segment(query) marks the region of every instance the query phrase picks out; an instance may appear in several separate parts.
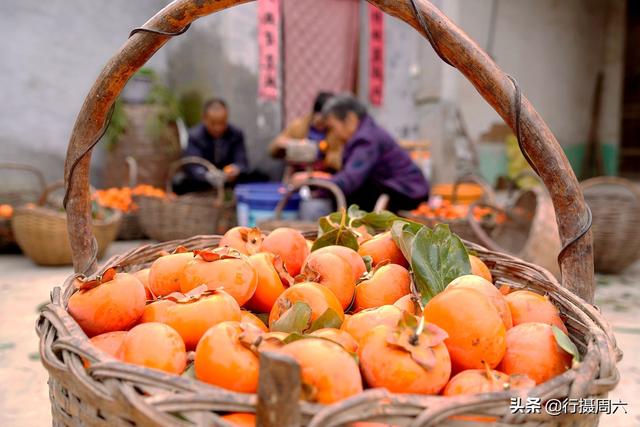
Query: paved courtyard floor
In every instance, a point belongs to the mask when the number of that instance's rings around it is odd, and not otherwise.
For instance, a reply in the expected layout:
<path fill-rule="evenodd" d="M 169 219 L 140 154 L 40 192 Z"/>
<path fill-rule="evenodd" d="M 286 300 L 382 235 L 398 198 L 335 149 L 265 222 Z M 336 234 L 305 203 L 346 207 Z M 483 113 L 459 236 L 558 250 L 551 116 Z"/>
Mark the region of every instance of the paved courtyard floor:
<path fill-rule="evenodd" d="M 71 272 L 69 267 L 53 268 L 37 267 L 21 255 L 0 255 L 0 427 L 34 427 L 51 425 L 46 371 L 40 364 L 35 326 L 39 306 L 49 301 L 49 294 L 54 286 L 60 285 Z M 609 397 L 616 402 L 620 399 L 628 403 L 626 415 L 621 409 L 615 415 L 603 416 L 599 425 L 609 427 L 627 427 L 640 426 L 640 343 L 640 262 L 619 276 L 599 276 L 596 302 L 613 326 L 620 347 L 626 355 L 619 365 L 622 381 Z M 110 247 L 110 254 L 121 253 L 141 242 L 117 242 Z"/>

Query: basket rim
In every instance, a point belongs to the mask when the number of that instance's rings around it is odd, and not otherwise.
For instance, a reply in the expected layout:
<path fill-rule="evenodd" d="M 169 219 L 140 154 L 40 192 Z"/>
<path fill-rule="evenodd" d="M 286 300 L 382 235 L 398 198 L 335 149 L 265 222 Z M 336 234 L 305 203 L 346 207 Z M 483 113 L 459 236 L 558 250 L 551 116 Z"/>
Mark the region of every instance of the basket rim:
<path fill-rule="evenodd" d="M 528 284 L 540 282 L 557 292 L 552 299 L 556 304 L 563 297 L 562 308 L 571 314 L 570 319 L 584 325 L 585 331 L 579 338 L 587 344 L 583 346 L 584 361 L 581 365 L 527 391 L 535 395 L 550 396 L 562 389 L 562 397 L 575 392 L 591 395 L 608 391 L 617 385 L 619 376 L 615 365 L 621 354 L 612 331 L 598 310 L 576 295 L 563 288 L 552 275 L 541 268 L 511 255 L 488 251 L 480 245 L 465 241 L 466 245 L 495 267 L 499 263 L 520 265 L 536 270 L 538 275 L 530 275 Z M 174 376 L 167 380 L 166 374 L 147 368 L 116 361 L 88 344 L 90 340 L 66 310 L 66 303 L 75 290 L 71 283 L 80 275 L 74 274 L 65 281 L 64 287 L 57 286 L 52 293 L 52 302 L 44 308 L 39 320 L 37 329 L 41 340 L 40 350 L 43 363 L 53 376 L 52 364 L 49 360 L 52 353 L 63 349 L 92 361 L 88 375 L 104 375 L 110 368 L 143 378 L 150 382 L 159 381 L 170 384 L 184 393 L 211 393 L 219 395 L 209 403 L 214 406 L 225 400 L 243 408 L 246 413 L 255 411 L 256 395 L 233 392 L 195 380 Z M 522 396 L 521 391 L 495 392 L 475 395 L 471 398 L 447 397 L 445 401 L 439 396 L 393 394 L 379 389 L 369 389 L 360 394 L 331 405 L 322 405 L 299 401 L 302 413 L 314 419 L 310 425 L 320 426 L 337 413 L 339 407 L 375 402 L 379 404 L 385 399 L 400 402 L 410 401 L 424 410 L 435 404 L 448 407 L 459 401 L 472 406 L 481 402 L 508 402 L 511 397 Z M 105 262 L 97 274 L 112 266 L 120 265 L 126 272 L 130 266 L 144 266 L 139 261 L 151 258 L 164 249 L 180 246 L 194 247 L 202 244 L 209 247 L 222 236 L 202 235 L 187 239 L 146 245 L 115 256 Z M 152 403 L 143 403 L 150 406 L 157 405 L 154 410 L 164 413 L 163 406 L 157 402 L 163 398 L 151 396 Z M 51 339 L 51 333 L 58 334 L 57 339 Z M 509 414 L 501 414 L 509 419 Z M 112 373 L 109 377 L 117 379 Z M 453 410 L 444 408 L 445 412 Z"/>

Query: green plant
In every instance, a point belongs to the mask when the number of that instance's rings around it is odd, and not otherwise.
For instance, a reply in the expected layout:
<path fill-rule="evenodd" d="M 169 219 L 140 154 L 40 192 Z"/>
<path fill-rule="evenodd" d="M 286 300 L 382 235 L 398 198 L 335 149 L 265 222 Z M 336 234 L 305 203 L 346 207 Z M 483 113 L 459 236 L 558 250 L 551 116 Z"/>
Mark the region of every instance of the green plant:
<path fill-rule="evenodd" d="M 192 127 L 199 123 L 202 112 L 202 106 L 204 101 L 201 93 L 196 90 L 192 90 L 185 92 L 180 96 L 179 103 L 180 116 L 183 118 L 187 127 Z"/>
<path fill-rule="evenodd" d="M 106 148 L 109 150 L 113 150 L 117 144 L 118 140 L 126 130 L 128 123 L 128 119 L 123 107 L 123 103 L 120 98 L 115 101 L 109 124 L 104 137 L 106 140 Z"/>

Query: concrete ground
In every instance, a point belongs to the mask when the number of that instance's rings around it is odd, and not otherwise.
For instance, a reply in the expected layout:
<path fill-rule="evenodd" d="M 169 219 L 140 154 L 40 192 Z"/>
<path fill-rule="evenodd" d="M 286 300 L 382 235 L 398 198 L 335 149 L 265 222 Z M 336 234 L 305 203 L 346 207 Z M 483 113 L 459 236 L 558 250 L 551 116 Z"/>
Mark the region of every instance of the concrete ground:
<path fill-rule="evenodd" d="M 33 427 L 50 425 L 51 421 L 46 372 L 39 362 L 38 341 L 34 328 L 40 305 L 49 301 L 50 290 L 56 285 L 60 285 L 71 272 L 69 267 L 53 268 L 37 267 L 21 255 L 0 255 L 0 427 Z M 619 365 L 621 377 L 620 385 L 609 395 L 614 402 L 621 400 L 628 403 L 626 415 L 621 409 L 616 415 L 602 415 L 600 426 L 610 427 L 630 427 L 640 425 L 640 368 L 635 362 L 640 351 L 640 320 L 637 313 L 640 306 L 640 262 L 619 276 L 599 276 L 596 301 L 607 318 L 613 325 L 619 345 L 626 355 Z M 112 254 L 123 252 L 140 242 L 125 243 L 117 242 L 109 249 Z"/>

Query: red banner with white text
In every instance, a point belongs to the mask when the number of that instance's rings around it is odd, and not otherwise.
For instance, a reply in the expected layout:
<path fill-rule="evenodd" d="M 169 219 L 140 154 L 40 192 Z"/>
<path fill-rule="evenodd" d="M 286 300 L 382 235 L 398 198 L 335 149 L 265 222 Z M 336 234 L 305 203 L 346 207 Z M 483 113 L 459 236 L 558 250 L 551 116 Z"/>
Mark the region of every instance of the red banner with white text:
<path fill-rule="evenodd" d="M 372 105 L 379 106 L 383 104 L 384 84 L 384 16 L 383 11 L 367 2 L 369 19 L 369 99 Z"/>
<path fill-rule="evenodd" d="M 273 101 L 279 99 L 280 89 L 279 73 L 280 55 L 280 0 L 258 0 L 258 40 L 259 46 L 258 95 L 261 100 Z"/>

